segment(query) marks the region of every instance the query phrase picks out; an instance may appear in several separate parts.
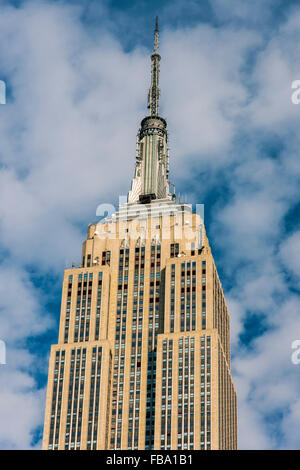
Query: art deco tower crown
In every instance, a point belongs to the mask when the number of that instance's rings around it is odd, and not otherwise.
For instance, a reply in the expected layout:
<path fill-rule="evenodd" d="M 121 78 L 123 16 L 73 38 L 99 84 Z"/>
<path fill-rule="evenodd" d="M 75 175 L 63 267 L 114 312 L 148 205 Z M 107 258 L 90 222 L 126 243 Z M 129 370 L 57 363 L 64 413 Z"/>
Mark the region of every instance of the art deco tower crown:
<path fill-rule="evenodd" d="M 135 176 L 132 182 L 131 190 L 128 195 L 128 203 L 134 203 L 140 201 L 141 203 L 150 202 L 155 199 L 170 199 L 168 175 L 169 171 L 169 153 L 167 145 L 167 125 L 166 120 L 159 116 L 159 65 L 161 57 L 158 53 L 159 32 L 158 27 L 158 18 L 156 18 L 156 25 L 154 35 L 154 50 L 151 56 L 152 65 L 151 84 L 148 94 L 148 108 L 151 114 L 142 120 L 137 139 L 136 162 Z"/>

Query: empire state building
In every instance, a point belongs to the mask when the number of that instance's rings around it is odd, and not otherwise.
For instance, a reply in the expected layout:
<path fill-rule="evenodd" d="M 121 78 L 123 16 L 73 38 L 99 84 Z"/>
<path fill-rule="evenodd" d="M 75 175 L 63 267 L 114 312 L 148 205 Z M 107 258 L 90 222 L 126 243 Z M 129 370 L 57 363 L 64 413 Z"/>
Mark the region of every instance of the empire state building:
<path fill-rule="evenodd" d="M 166 449 L 237 449 L 237 413 L 236 394 L 230 371 L 230 322 L 229 313 L 201 215 L 190 206 L 176 199 L 175 190 L 170 191 L 167 121 L 159 115 L 159 80 L 160 56 L 158 52 L 158 21 L 156 20 L 154 39 L 154 50 L 151 56 L 152 70 L 148 101 L 149 115 L 142 120 L 137 138 L 135 172 L 126 203 L 120 205 L 115 213 L 88 227 L 87 237 L 83 244 L 81 265 L 64 270 L 58 343 L 51 346 L 44 426 L 43 448 L 55 450 L 98 449 L 130 449 L 135 450 Z"/>

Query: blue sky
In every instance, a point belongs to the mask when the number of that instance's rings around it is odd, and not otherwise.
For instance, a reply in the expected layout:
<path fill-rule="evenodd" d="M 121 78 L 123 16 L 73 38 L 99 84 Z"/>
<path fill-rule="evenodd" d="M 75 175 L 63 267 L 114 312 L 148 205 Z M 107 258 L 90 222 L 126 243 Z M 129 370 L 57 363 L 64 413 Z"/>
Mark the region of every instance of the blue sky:
<path fill-rule="evenodd" d="M 0 105 L 0 335 L 7 345 L 7 365 L 0 365 L 0 449 L 40 448 L 49 348 L 57 339 L 63 268 L 79 261 L 88 223 L 96 219 L 96 207 L 103 202 L 116 204 L 119 194 L 127 194 L 134 169 L 136 132 L 146 112 L 146 99 L 150 76 L 150 59 L 155 15 L 160 16 L 161 90 L 161 113 L 168 121 L 171 179 L 191 203 L 204 203 L 206 228 L 231 313 L 232 368 L 239 399 L 239 447 L 243 449 L 282 449 L 300 448 L 300 366 L 291 362 L 291 343 L 300 337 L 300 209 L 299 106 L 291 103 L 291 83 L 300 78 L 300 6 L 298 1 L 258 0 L 152 1 L 0 1 L 0 78 L 8 83 L 7 105 Z"/>

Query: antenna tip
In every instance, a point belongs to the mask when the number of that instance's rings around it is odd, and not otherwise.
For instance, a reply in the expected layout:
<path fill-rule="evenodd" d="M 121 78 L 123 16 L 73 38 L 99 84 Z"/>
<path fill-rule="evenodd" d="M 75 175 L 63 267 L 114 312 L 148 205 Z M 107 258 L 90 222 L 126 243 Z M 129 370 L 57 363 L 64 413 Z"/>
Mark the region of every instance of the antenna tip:
<path fill-rule="evenodd" d="M 158 30 L 158 16 L 156 16 L 155 28 L 155 32 L 158 32 L 159 28 Z"/>

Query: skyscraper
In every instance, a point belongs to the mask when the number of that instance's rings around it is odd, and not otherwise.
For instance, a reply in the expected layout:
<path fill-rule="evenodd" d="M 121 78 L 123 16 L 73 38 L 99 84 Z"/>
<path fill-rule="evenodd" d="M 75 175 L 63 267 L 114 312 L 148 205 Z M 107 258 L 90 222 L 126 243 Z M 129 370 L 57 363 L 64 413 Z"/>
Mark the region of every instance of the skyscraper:
<path fill-rule="evenodd" d="M 58 344 L 51 346 L 45 416 L 43 449 L 237 449 L 237 418 L 236 395 L 230 370 L 229 314 L 201 215 L 189 205 L 176 200 L 175 192 L 170 193 L 169 172 L 169 156 L 166 121 L 159 114 L 159 84 L 158 23 L 156 19 L 151 84 L 148 96 L 149 115 L 142 120 L 137 139 L 135 174 L 127 200 L 115 213 L 88 227 L 87 239 L 83 244 L 81 265 L 65 270 L 63 284 Z"/>

